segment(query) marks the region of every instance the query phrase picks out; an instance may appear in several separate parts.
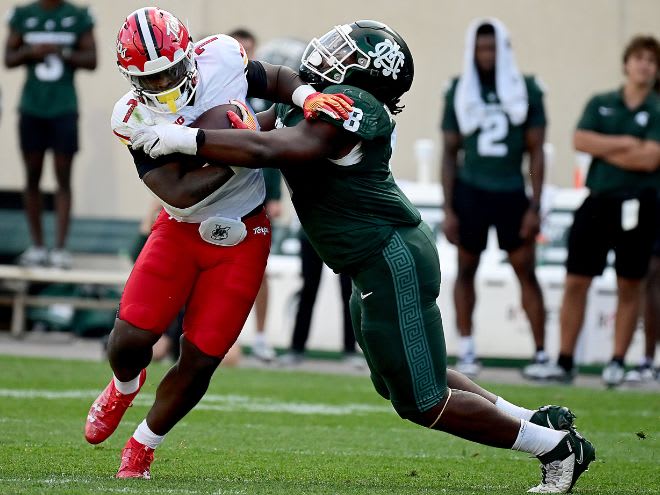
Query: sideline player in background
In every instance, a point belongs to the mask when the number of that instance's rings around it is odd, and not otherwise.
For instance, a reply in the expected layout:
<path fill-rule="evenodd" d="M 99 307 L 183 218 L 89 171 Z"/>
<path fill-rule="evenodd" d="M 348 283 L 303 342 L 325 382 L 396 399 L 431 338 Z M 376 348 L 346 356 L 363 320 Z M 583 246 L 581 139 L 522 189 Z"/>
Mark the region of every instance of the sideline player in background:
<path fill-rule="evenodd" d="M 653 90 L 660 60 L 660 43 L 652 36 L 637 36 L 628 43 L 623 54 L 624 84 L 622 88 L 595 95 L 587 103 L 574 134 L 574 148 L 593 156 L 585 184 L 590 193 L 575 213 L 568 241 L 567 273 L 560 315 L 561 337 L 558 361 L 529 367 L 524 374 L 529 378 L 571 382 L 575 374 L 574 352 L 584 319 L 589 288 L 594 277 L 600 275 L 606 267 L 608 251 L 613 248 L 616 256 L 615 267 L 617 278 L 617 301 L 614 342 L 611 361 L 603 370 L 602 377 L 606 386 L 617 386 L 625 379 L 624 360 L 638 321 L 640 306 L 642 281 L 647 273 L 656 234 L 656 204 L 660 182 L 660 98 Z"/>
<path fill-rule="evenodd" d="M 242 101 L 250 94 L 304 106 L 305 116 L 314 117 L 322 110 L 346 118 L 351 107 L 349 98 L 318 93 L 287 68 L 249 61 L 238 41 L 218 33 L 194 44 L 185 26 L 169 12 L 149 6 L 131 13 L 124 21 L 116 39 L 117 65 L 133 88 L 116 103 L 111 120 L 113 133 L 129 147 L 141 181 L 164 206 L 124 288 L 115 325 L 110 335 L 107 352 L 114 377 L 91 406 L 85 427 L 85 438 L 94 445 L 109 438 L 146 379 L 146 368 L 152 357 L 152 347 L 185 303 L 180 357 L 160 383 L 153 406 L 123 449 L 118 478 L 149 478 L 155 449 L 177 422 L 187 414 L 204 395 L 212 375 L 242 329 L 260 285 L 270 248 L 270 225 L 263 208 L 264 186 L 261 171 L 205 166 L 173 156 L 155 160 L 129 146 L 131 131 L 149 121 L 170 122 L 182 128 L 222 104 L 235 99 Z"/>
<path fill-rule="evenodd" d="M 93 31 L 94 21 L 88 9 L 60 0 L 40 0 L 12 10 L 9 15 L 9 33 L 5 49 L 5 65 L 9 68 L 26 65 L 27 75 L 19 106 L 19 127 L 20 143 L 26 174 L 24 203 L 32 244 L 19 258 L 20 265 L 49 265 L 61 268 L 71 268 L 72 258 L 66 247 L 72 205 L 71 176 L 73 158 L 78 149 L 78 108 L 74 82 L 75 69 L 95 69 L 97 61 Z M 56 234 L 54 249 L 49 252 L 45 244 L 42 223 L 42 198 L 39 186 L 42 173 L 45 151 L 53 150 L 57 189 L 55 194 Z"/>
<path fill-rule="evenodd" d="M 473 336 L 473 315 L 476 301 L 475 278 L 481 255 L 487 244 L 488 232 L 491 225 L 496 227 L 500 248 L 507 252 L 508 258 L 520 284 L 521 303 L 530 324 L 535 344 L 534 363 L 546 362 L 548 358 L 544 350 L 545 326 L 545 311 L 542 293 L 535 272 L 535 238 L 540 228 L 539 210 L 544 176 L 544 160 L 543 147 L 546 123 L 542 90 L 534 77 L 522 75 L 518 70 L 505 26 L 498 19 L 477 19 L 467 29 L 463 73 L 453 80 L 446 95 L 442 126 L 443 140 L 442 171 L 445 211 L 444 231 L 448 241 L 458 246 L 458 269 L 454 289 L 456 327 L 460 335 L 457 370 L 474 377 L 481 367 L 477 359 Z M 528 199 L 521 169 L 524 154 L 529 155 L 529 169 L 532 197 Z M 459 153 L 462 149 L 464 157 L 459 165 Z M 494 327 L 483 331 L 498 332 Z"/>
<path fill-rule="evenodd" d="M 445 343 L 437 300 L 440 286 L 440 268 L 434 237 L 416 209 L 397 186 L 389 169 L 395 123 L 392 115 L 401 112 L 400 98 L 412 85 L 414 69 L 411 52 L 399 34 L 377 21 L 359 21 L 337 27 L 309 44 L 302 59 L 301 76 L 327 93 L 341 92 L 353 99 L 354 107 L 349 119 L 342 123 L 322 116 L 316 121 L 306 121 L 298 108 L 281 104 L 258 116 L 263 129 L 276 129 L 269 132 L 199 130 L 166 124 L 140 128 L 132 137 L 133 146 L 161 159 L 177 151 L 236 166 L 280 168 L 292 193 L 292 201 L 311 243 L 325 263 L 337 272 L 350 274 L 353 284 L 351 308 L 357 340 L 363 350 L 376 391 L 391 402 L 400 417 L 427 428 L 444 431 L 481 444 L 533 453 L 542 461 L 543 481 L 531 492 L 556 493 L 568 491 L 595 457 L 595 448 L 572 428 L 573 416 L 566 408 L 551 406 L 534 411 L 516 406 L 476 385 L 461 373 L 446 369 Z M 233 121 L 240 127 L 246 127 L 243 120 L 234 114 Z"/>

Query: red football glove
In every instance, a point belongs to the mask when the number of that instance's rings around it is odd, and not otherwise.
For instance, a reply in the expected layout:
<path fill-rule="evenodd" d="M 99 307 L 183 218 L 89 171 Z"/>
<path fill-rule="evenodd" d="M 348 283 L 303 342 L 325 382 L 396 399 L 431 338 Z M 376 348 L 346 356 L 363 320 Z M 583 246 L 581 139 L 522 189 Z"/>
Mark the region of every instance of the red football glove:
<path fill-rule="evenodd" d="M 248 110 L 247 106 L 243 102 L 236 100 L 231 100 L 230 103 L 238 106 L 241 112 L 240 116 L 236 113 L 230 110 L 226 113 L 229 120 L 234 128 L 241 129 L 245 129 L 256 130 L 257 126 L 256 122 L 252 114 Z"/>
<path fill-rule="evenodd" d="M 309 120 L 318 118 L 321 112 L 326 114 L 335 119 L 340 120 L 340 119 L 347 120 L 353 109 L 353 100 L 349 97 L 343 94 L 327 94 L 316 92 L 309 95 L 304 101 L 303 107 L 304 113 L 304 118 Z"/>

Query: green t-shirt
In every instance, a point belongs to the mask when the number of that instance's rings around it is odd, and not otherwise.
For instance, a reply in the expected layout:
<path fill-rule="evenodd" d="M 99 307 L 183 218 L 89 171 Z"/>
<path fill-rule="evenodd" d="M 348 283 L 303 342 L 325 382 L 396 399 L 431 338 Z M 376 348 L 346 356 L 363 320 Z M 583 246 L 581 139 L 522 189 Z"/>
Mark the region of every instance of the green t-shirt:
<path fill-rule="evenodd" d="M 608 135 L 629 135 L 645 140 L 660 141 L 660 97 L 652 91 L 639 107 L 632 109 L 628 108 L 624 102 L 621 89 L 596 95 L 589 100 L 577 125 L 577 129 L 591 131 Z M 609 194 L 628 193 L 648 188 L 655 188 L 660 189 L 660 170 L 651 173 L 624 170 L 598 157 L 593 156 L 585 184 L 593 193 Z"/>
<path fill-rule="evenodd" d="M 38 1 L 22 7 L 18 7 L 9 13 L 8 19 L 9 26 L 21 35 L 24 44 L 54 44 L 73 49 L 77 44 L 81 35 L 92 29 L 94 22 L 87 8 L 78 7 L 66 2 L 53 10 L 44 10 Z M 44 117 L 51 117 L 77 112 L 77 100 L 73 80 L 74 69 L 63 61 L 58 54 L 50 54 L 43 62 L 27 64 L 27 78 L 22 92 L 19 109 L 23 113 Z"/>
<path fill-rule="evenodd" d="M 395 123 L 383 104 L 366 91 L 348 85 L 334 85 L 325 89 L 324 93 L 343 93 L 354 100 L 354 110 L 347 121 L 338 121 L 321 114 L 320 118 L 360 137 L 361 141 L 347 156 L 339 160 L 321 160 L 301 166 L 282 167 L 282 173 L 291 191 L 292 201 L 302 225 L 312 244 L 325 263 L 337 272 L 351 272 L 382 249 L 397 225 L 417 225 L 421 220 L 420 214 L 395 183 L 388 164 L 392 153 L 392 135 Z M 299 108 L 278 103 L 276 107 L 276 127 L 293 127 L 302 120 L 303 114 Z"/>
<path fill-rule="evenodd" d="M 526 149 L 525 134 L 527 129 L 546 126 L 546 119 L 543 101 L 543 91 L 533 76 L 525 76 L 529 106 L 526 120 L 520 125 L 512 125 L 507 115 L 501 107 L 494 85 L 481 85 L 482 97 L 486 105 L 486 116 L 478 129 L 469 136 L 463 136 L 463 159 L 458 171 L 458 177 L 463 181 L 479 188 L 494 191 L 507 191 L 523 189 L 525 185 L 521 169 L 523 156 Z M 454 105 L 455 94 L 458 78 L 451 83 L 445 97 L 445 104 L 441 127 L 443 131 L 460 133 Z"/>

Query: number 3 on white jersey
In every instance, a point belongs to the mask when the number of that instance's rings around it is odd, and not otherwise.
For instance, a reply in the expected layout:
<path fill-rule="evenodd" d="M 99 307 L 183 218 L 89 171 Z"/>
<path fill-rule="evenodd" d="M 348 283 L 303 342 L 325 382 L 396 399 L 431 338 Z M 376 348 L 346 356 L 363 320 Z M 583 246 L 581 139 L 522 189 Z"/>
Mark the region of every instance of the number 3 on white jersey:
<path fill-rule="evenodd" d="M 477 144 L 478 152 L 479 156 L 484 156 L 501 157 L 506 155 L 508 151 L 507 144 L 499 142 L 507 136 L 508 130 L 508 121 L 506 115 L 502 112 L 495 112 L 487 115 L 482 122 Z"/>
<path fill-rule="evenodd" d="M 363 117 L 363 112 L 360 108 L 354 107 L 353 111 L 349 114 L 349 118 L 343 122 L 343 127 L 349 131 L 354 132 L 358 130 L 361 121 Z"/>

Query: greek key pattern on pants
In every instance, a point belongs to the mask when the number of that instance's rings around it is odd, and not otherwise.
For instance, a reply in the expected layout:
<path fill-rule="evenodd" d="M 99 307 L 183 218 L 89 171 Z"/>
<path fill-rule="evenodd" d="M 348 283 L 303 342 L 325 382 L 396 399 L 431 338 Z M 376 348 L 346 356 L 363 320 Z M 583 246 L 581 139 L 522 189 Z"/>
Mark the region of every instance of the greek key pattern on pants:
<path fill-rule="evenodd" d="M 395 232 L 383 253 L 391 272 L 396 297 L 399 325 L 409 369 L 411 376 L 416 404 L 420 411 L 425 411 L 436 404 L 439 390 L 433 370 L 432 359 L 425 332 L 420 303 L 419 287 L 414 259 L 400 235 Z"/>

